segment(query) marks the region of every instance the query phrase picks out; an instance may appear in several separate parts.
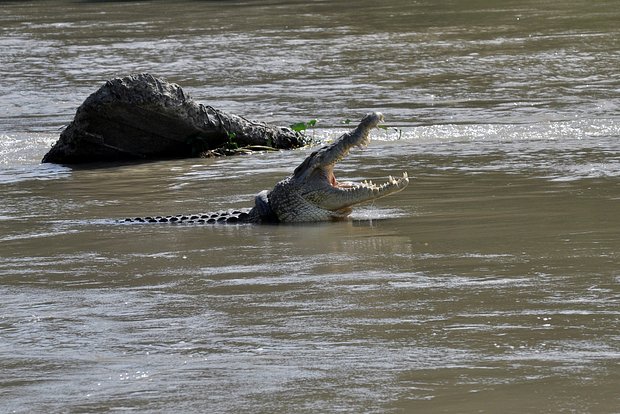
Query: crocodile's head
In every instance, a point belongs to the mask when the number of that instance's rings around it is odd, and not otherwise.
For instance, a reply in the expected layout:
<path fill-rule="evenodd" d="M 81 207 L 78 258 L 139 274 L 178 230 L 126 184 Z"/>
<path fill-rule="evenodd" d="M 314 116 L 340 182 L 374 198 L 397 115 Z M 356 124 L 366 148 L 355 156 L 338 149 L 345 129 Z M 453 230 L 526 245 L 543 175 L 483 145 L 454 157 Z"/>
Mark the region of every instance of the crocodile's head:
<path fill-rule="evenodd" d="M 374 112 L 366 115 L 355 129 L 343 135 L 330 145 L 323 147 L 312 153 L 295 169 L 293 175 L 278 183 L 271 192 L 267 194 L 270 208 L 280 222 L 297 222 L 322 221 L 345 218 L 350 214 L 354 205 L 386 196 L 403 190 L 408 184 L 409 180 L 406 172 L 399 178 L 389 177 L 388 181 L 381 185 L 377 185 L 370 182 L 356 183 L 352 182 L 339 182 L 334 175 L 334 166 L 348 154 L 350 149 L 355 146 L 364 147 L 370 143 L 369 132 L 383 120 L 383 114 Z"/>

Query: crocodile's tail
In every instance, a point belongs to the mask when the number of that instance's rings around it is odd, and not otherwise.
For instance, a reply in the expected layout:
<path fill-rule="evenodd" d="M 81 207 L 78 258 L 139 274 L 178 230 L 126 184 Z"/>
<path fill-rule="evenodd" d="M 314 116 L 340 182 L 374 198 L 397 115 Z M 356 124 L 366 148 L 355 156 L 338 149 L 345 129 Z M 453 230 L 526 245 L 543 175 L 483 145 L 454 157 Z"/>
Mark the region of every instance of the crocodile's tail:
<path fill-rule="evenodd" d="M 119 221 L 121 223 L 157 223 L 180 224 L 231 224 L 250 223 L 254 221 L 251 209 L 243 209 L 239 210 L 232 210 L 209 213 L 194 214 L 170 216 L 152 216 L 131 218 L 127 218 Z"/>

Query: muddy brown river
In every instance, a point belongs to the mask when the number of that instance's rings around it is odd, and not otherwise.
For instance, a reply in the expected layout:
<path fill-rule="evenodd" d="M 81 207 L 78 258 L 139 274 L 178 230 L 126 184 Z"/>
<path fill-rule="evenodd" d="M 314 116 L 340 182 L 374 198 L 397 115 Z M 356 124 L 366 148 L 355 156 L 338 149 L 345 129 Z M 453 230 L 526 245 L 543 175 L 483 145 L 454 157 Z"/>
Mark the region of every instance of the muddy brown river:
<path fill-rule="evenodd" d="M 187 1 L 0 1 L 0 413 L 162 412 L 209 413 L 618 413 L 620 403 L 620 10 L 616 1 L 361 1 L 355 3 L 340 1 L 209 2 Z M 387 129 L 374 130 L 369 148 L 356 150 L 335 168 L 338 179 L 383 181 L 406 170 L 412 179 L 406 191 L 357 208 L 348 222 L 295 225 L 118 225 L 112 218 L 207 211 L 250 206 L 254 195 L 290 174 L 313 148 L 237 157 L 75 167 L 39 163 L 83 100 L 111 77 L 147 72 L 179 84 L 198 101 L 230 112 L 284 125 L 318 118 L 316 128 L 306 131 L 320 141 L 335 138 L 370 110 L 384 112 Z"/>

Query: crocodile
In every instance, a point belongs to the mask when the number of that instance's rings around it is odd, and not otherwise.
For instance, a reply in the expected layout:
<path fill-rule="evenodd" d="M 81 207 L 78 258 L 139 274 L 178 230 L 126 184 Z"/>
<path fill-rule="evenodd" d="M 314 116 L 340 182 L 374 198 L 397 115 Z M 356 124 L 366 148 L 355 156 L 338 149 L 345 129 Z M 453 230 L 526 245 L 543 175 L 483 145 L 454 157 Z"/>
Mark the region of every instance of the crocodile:
<path fill-rule="evenodd" d="M 356 128 L 342 135 L 332 143 L 313 152 L 294 170 L 293 174 L 276 184 L 272 190 L 263 190 L 255 196 L 253 208 L 187 215 L 127 218 L 121 221 L 127 223 L 186 223 L 190 224 L 239 223 L 285 223 L 329 221 L 346 219 L 352 211 L 352 207 L 361 203 L 374 200 L 403 190 L 409 183 L 408 173 L 404 172 L 401 177 L 395 178 L 391 176 L 384 184 L 378 185 L 369 180 L 359 183 L 338 181 L 334 174 L 334 166 L 345 157 L 353 147 L 366 147 L 370 142 L 369 132 L 383 121 L 383 115 L 378 112 L 371 112 L 364 117 Z"/>

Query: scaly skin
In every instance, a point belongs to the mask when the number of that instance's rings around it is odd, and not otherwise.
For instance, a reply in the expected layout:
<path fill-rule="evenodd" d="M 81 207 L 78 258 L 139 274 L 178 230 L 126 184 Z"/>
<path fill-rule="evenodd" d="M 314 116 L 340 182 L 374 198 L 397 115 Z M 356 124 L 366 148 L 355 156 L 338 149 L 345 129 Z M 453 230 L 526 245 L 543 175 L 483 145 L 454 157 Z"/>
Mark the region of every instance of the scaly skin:
<path fill-rule="evenodd" d="M 187 223 L 276 223 L 313 222 L 345 219 L 351 212 L 353 206 L 402 191 L 410 183 L 406 172 L 399 178 L 390 177 L 386 183 L 379 185 L 368 183 L 338 182 L 333 174 L 334 166 L 346 156 L 351 148 L 356 146 L 363 147 L 368 145 L 370 141 L 369 132 L 383 120 L 383 114 L 375 112 L 366 115 L 355 129 L 344 134 L 331 144 L 314 151 L 297 167 L 292 175 L 281 181 L 270 191 L 264 190 L 255 197 L 255 205 L 251 210 L 183 216 L 167 217 L 126 219 L 125 222 L 164 222 Z"/>
<path fill-rule="evenodd" d="M 406 172 L 401 178 L 395 179 L 391 177 L 385 184 L 379 186 L 369 183 L 337 182 L 333 172 L 335 164 L 348 155 L 350 149 L 356 146 L 363 147 L 368 145 L 370 141 L 369 132 L 383 120 L 383 115 L 379 113 L 370 113 L 364 117 L 358 126 L 353 130 L 344 134 L 330 145 L 323 147 L 309 155 L 295 171 L 293 175 L 278 183 L 268 196 L 270 206 L 281 222 L 322 221 L 345 218 L 350 214 L 354 205 L 373 200 L 401 191 L 407 186 L 409 181 Z"/>

